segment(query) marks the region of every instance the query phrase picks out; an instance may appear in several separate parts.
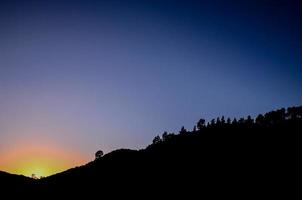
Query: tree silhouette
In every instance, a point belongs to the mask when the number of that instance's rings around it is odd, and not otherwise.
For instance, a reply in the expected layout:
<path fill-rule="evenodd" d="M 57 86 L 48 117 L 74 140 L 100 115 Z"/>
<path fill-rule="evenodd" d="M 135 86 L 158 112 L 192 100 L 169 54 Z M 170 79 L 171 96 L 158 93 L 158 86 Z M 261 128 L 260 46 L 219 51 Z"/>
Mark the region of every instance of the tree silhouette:
<path fill-rule="evenodd" d="M 246 122 L 247 125 L 251 126 L 254 122 L 254 120 L 250 117 L 252 116 L 248 115 Z"/>
<path fill-rule="evenodd" d="M 101 150 L 97 151 L 95 154 L 95 158 L 96 160 L 101 158 L 103 155 L 103 151 Z"/>
<path fill-rule="evenodd" d="M 212 119 L 211 122 L 211 126 L 214 126 L 215 124 L 215 119 Z"/>
<path fill-rule="evenodd" d="M 220 125 L 221 123 L 220 117 L 217 117 L 216 121 L 216 125 Z"/>
<path fill-rule="evenodd" d="M 255 122 L 256 120 L 256 124 L 260 125 L 264 124 L 264 116 L 261 114 L 259 114 L 256 118 Z"/>
<path fill-rule="evenodd" d="M 199 131 L 200 130 L 205 127 L 205 120 L 201 118 L 197 123 L 197 127 Z"/>
<path fill-rule="evenodd" d="M 180 131 L 180 134 L 184 134 L 188 132 L 187 131 L 184 127 L 183 125 Z"/>
<path fill-rule="evenodd" d="M 238 121 L 239 124 L 243 125 L 245 123 L 245 119 L 244 118 L 240 118 Z"/>
<path fill-rule="evenodd" d="M 160 136 L 157 135 L 153 140 L 152 142 L 153 144 L 157 144 L 163 141 L 161 140 Z"/>
<path fill-rule="evenodd" d="M 223 115 L 221 118 L 221 124 L 225 124 L 225 117 Z"/>
<path fill-rule="evenodd" d="M 32 174 L 31 177 L 33 179 L 37 179 L 39 178 L 35 175 L 37 174 Z"/>
<path fill-rule="evenodd" d="M 162 140 L 165 141 L 168 139 L 168 133 L 165 131 L 162 135 Z"/>
<path fill-rule="evenodd" d="M 164 142 L 169 140 L 176 135 L 173 133 L 168 133 L 165 131 L 162 135 L 162 141 L 159 136 L 159 140 L 161 143 L 161 141 Z M 156 139 L 157 141 L 158 139 L 158 138 Z"/>

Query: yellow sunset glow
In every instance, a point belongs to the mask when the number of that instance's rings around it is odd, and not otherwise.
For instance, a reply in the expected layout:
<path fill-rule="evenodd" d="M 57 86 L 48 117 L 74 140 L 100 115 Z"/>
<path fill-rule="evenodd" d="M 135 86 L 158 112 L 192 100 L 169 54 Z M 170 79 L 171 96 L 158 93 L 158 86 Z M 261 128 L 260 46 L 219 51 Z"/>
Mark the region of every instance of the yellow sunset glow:
<path fill-rule="evenodd" d="M 48 145 L 25 144 L 23 145 L 18 145 L 18 148 L 13 149 L 0 156 L 0 169 L 7 172 L 15 174 L 20 174 L 31 177 L 33 173 L 37 177 L 45 177 L 65 170 L 69 168 L 77 166 L 83 164 L 87 162 L 83 157 L 76 153 L 71 153 L 54 145 Z"/>
<path fill-rule="evenodd" d="M 57 164 L 53 161 L 49 159 L 45 158 L 33 158 L 31 159 L 25 159 L 24 161 L 20 161 L 16 163 L 13 163 L 9 170 L 11 173 L 18 174 L 22 174 L 26 176 L 30 176 L 34 174 L 38 177 L 44 176 L 43 177 L 60 172 L 60 171 L 64 171 L 67 167 L 66 165 Z"/>

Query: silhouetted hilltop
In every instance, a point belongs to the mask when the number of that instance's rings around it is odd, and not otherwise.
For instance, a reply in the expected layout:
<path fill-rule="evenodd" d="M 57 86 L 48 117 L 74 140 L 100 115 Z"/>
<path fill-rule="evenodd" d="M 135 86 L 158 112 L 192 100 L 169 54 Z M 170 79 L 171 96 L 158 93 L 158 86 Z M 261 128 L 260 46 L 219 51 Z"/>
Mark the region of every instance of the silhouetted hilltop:
<path fill-rule="evenodd" d="M 0 171 L 0 187 L 1 193 L 5 193 L 4 192 L 13 190 L 16 192 L 24 192 L 28 191 L 33 187 L 34 181 L 33 179 L 26 177 L 22 175 L 16 175 Z"/>
<path fill-rule="evenodd" d="M 15 180 L 20 182 L 24 181 L 24 182 L 29 180 L 33 180 L 32 179 L 22 175 L 18 175 L 12 174 L 6 172 L 0 171 L 0 179 L 1 181 L 5 180 L 6 182 L 13 181 Z"/>
<path fill-rule="evenodd" d="M 224 195 L 245 193 L 255 197 L 263 193 L 267 194 L 272 193 L 289 196 L 294 193 L 286 192 L 298 187 L 295 183 L 300 164 L 301 140 L 299 136 L 302 132 L 302 106 L 278 110 L 259 115 L 255 119 L 251 117 L 236 119 L 226 119 L 222 116 L 207 123 L 201 118 L 191 132 L 182 127 L 178 134 L 165 132 L 160 136 L 156 136 L 153 141 L 146 149 L 138 150 L 120 149 L 102 156 L 102 153 L 93 161 L 83 166 L 74 168 L 52 176 L 35 181 L 34 190 L 46 194 L 67 194 L 72 196 L 83 195 L 94 195 L 93 191 L 98 191 L 105 195 L 115 196 L 120 194 L 129 195 L 137 195 L 138 191 L 154 195 L 158 189 L 162 193 L 177 195 L 178 193 L 199 194 L 212 193 L 212 195 Z M 111 193 L 112 189 L 117 192 Z"/>

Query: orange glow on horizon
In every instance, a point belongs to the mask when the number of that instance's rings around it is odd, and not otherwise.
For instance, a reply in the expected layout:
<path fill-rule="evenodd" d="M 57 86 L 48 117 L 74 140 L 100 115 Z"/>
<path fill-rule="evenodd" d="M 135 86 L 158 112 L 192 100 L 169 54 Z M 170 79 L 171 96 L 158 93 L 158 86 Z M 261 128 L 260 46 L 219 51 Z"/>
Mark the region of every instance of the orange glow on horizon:
<path fill-rule="evenodd" d="M 45 144 L 35 144 L 31 142 L 22 142 L 22 144 L 16 145 L 16 148 L 8 149 L 7 152 L 0 152 L 0 170 L 15 174 L 20 174 L 31 177 L 32 174 L 34 174 L 38 177 L 45 177 L 53 174 L 58 173 L 70 168 L 81 165 L 87 162 L 85 158 L 77 152 L 72 152 L 49 143 Z"/>

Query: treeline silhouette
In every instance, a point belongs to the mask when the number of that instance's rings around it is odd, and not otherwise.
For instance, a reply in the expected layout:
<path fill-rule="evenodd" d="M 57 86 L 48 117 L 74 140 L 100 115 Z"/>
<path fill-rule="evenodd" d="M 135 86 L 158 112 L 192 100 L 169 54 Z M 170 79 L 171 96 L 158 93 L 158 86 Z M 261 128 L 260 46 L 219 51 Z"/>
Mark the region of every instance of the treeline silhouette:
<path fill-rule="evenodd" d="M 165 197 L 169 198 L 185 194 L 188 199 L 192 194 L 196 198 L 205 197 L 210 194 L 212 198 L 220 196 L 229 197 L 258 197 L 268 198 L 274 196 L 290 198 L 299 187 L 296 183 L 300 169 L 301 142 L 300 135 L 302 131 L 302 106 L 285 108 L 258 115 L 254 120 L 251 116 L 238 119 L 232 119 L 221 116 L 208 122 L 201 118 L 190 131 L 182 127 L 179 133 L 164 133 L 155 137 L 150 145 L 144 149 L 138 150 L 120 149 L 104 155 L 102 151 L 97 151 L 95 160 L 83 166 L 77 167 L 55 175 L 38 180 L 28 180 L 24 187 L 20 184 L 14 187 L 14 191 L 21 191 L 26 187 L 26 193 L 34 193 L 41 197 L 45 195 L 56 197 L 60 195 L 66 195 L 70 198 L 74 198 L 84 194 L 86 198 L 96 195 L 100 197 L 110 195 L 110 197 L 118 197 L 122 194 L 124 198 L 138 197 L 143 198 L 151 197 L 158 198 Z M 0 175 L 1 188 L 11 188 L 4 185 Z"/>
<path fill-rule="evenodd" d="M 183 126 L 179 132 L 180 135 L 188 133 L 191 134 L 200 134 L 221 129 L 225 133 L 230 131 L 242 131 L 243 128 L 247 132 L 260 130 L 264 131 L 272 128 L 276 129 L 289 128 L 289 127 L 294 128 L 300 125 L 302 118 L 302 106 L 298 107 L 290 107 L 286 109 L 284 108 L 269 112 L 264 114 L 259 114 L 254 120 L 250 115 L 245 118 L 243 117 L 239 119 L 233 118 L 234 119 L 228 118 L 226 120 L 224 116 L 213 119 L 206 123 L 206 120 L 202 118 L 198 121 L 191 131 L 189 131 Z M 166 142 L 178 135 L 174 133 L 169 133 L 165 131 L 160 138 L 158 134 L 153 140 L 153 144 L 157 144 L 162 142 Z"/>

